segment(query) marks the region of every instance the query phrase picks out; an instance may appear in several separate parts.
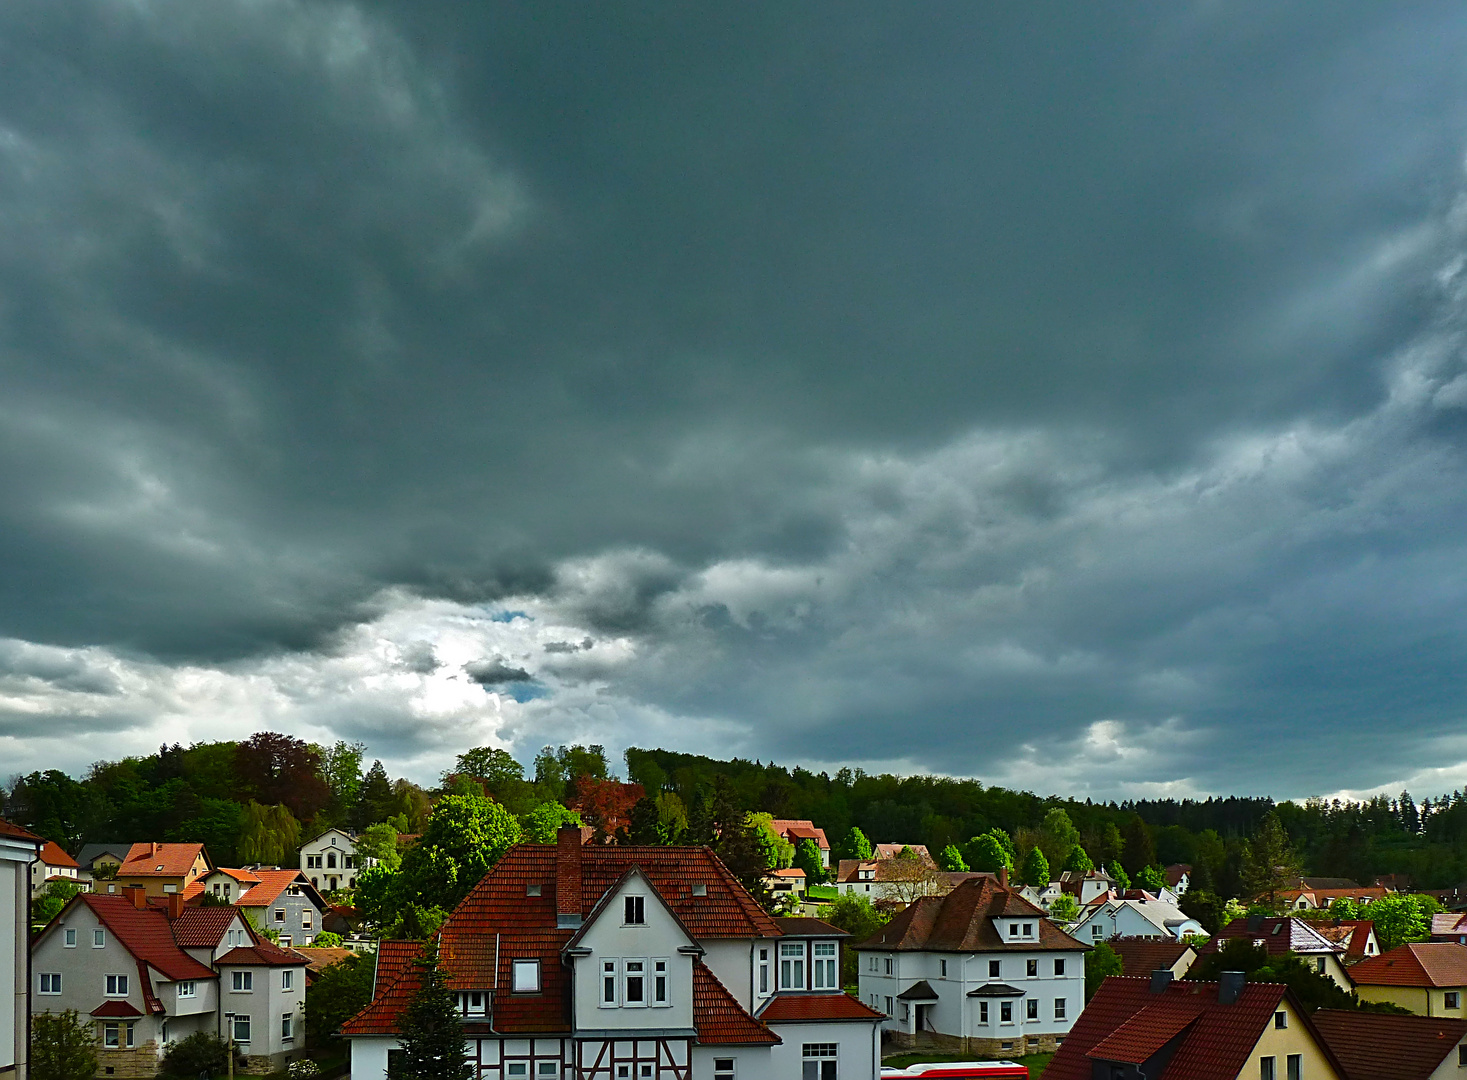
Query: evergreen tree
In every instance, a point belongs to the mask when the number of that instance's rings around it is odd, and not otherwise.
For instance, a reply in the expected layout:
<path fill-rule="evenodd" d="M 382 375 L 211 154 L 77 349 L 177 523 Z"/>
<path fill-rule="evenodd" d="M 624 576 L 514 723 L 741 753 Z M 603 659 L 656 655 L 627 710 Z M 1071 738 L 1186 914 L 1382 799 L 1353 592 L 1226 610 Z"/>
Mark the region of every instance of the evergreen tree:
<path fill-rule="evenodd" d="M 1264 898 L 1272 905 L 1278 891 L 1283 888 L 1288 880 L 1299 873 L 1298 861 L 1277 813 L 1271 811 L 1262 818 L 1255 836 L 1247 843 L 1242 870 L 1243 884 L 1250 896 Z"/>
<path fill-rule="evenodd" d="M 628 830 L 628 840 L 632 845 L 658 845 L 663 843 L 656 801 L 652 796 L 645 794 L 633 806 L 630 816 Z"/>
<path fill-rule="evenodd" d="M 818 844 L 814 839 L 807 838 L 802 840 L 797 848 L 792 865 L 804 871 L 806 875 L 807 885 L 821 884 L 825 882 L 826 873 Z"/>
<path fill-rule="evenodd" d="M 401 1053 L 387 1072 L 389 1080 L 472 1080 L 476 1069 L 466 1056 L 462 1022 L 457 1010 L 453 994 L 439 965 L 436 941 L 429 941 L 416 965 L 420 972 L 420 986 L 403 1015 L 400 1034 Z"/>
<path fill-rule="evenodd" d="M 1420 832 L 1421 825 L 1420 816 L 1409 792 L 1403 791 L 1399 798 L 1399 804 L 1402 828 L 1408 835 L 1414 836 Z"/>
<path fill-rule="evenodd" d="M 376 760 L 366 774 L 359 789 L 359 797 L 353 820 L 353 827 L 360 830 L 369 825 L 386 820 L 394 814 L 392 785 L 380 760 Z"/>
<path fill-rule="evenodd" d="M 1142 869 L 1156 861 L 1155 846 L 1151 831 L 1144 820 L 1137 814 L 1133 814 L 1121 832 L 1123 843 L 1120 861 L 1128 874 L 1135 875 Z"/>
<path fill-rule="evenodd" d="M 750 824 L 748 814 L 739 804 L 733 787 L 727 777 L 721 774 L 715 777 L 709 812 L 712 825 L 718 838 L 715 850 L 727 868 L 762 906 L 767 907 L 773 902 L 763 878 L 768 870 L 767 854 L 757 834 L 762 828 Z"/>

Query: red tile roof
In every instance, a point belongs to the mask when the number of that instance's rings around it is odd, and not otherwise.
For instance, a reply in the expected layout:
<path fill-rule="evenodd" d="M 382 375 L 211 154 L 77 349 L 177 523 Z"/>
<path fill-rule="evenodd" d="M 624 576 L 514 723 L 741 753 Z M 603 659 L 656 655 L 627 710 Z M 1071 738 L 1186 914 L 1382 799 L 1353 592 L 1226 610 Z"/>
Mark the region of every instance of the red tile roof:
<path fill-rule="evenodd" d="M 1234 1004 L 1219 1004 L 1217 983 L 1175 981 L 1162 993 L 1153 995 L 1147 978 L 1109 977 L 1086 1006 L 1045 1071 L 1045 1080 L 1090 1080 L 1094 1061 L 1105 1060 L 1133 1063 L 1144 1059 L 1172 1038 L 1180 1036 L 1179 1043 L 1164 1072 L 1164 1080 L 1233 1080 L 1240 1075 L 1249 1055 L 1289 991 L 1282 984 L 1246 983 Z M 1293 1009 L 1298 1023 L 1313 1034 L 1307 1017 L 1295 1003 Z"/>
<path fill-rule="evenodd" d="M 823 851 L 828 851 L 830 847 L 823 829 L 815 827 L 812 821 L 805 819 L 782 819 L 774 818 L 769 825 L 776 834 L 786 838 L 797 847 L 800 841 L 807 838 L 816 840 L 819 848 Z"/>
<path fill-rule="evenodd" d="M 342 1025 L 339 1032 L 344 1036 L 388 1035 L 397 1033 L 397 1017 L 410 1004 L 420 985 L 420 970 L 409 961 L 405 969 L 397 969 L 395 978 L 388 981 L 383 978 L 383 953 L 379 948 L 379 963 L 373 1000 L 357 1014 Z M 412 945 L 420 952 L 423 943 L 395 943 L 383 942 L 382 945 Z"/>
<path fill-rule="evenodd" d="M 1467 1020 L 1422 1017 L 1321 1009 L 1310 1016 L 1313 1025 L 1344 1068 L 1342 1080 L 1426 1080 L 1467 1036 Z"/>
<path fill-rule="evenodd" d="M 259 883 L 260 879 L 255 872 L 240 868 L 231 868 L 219 867 L 210 873 L 222 873 L 241 883 L 253 885 Z"/>
<path fill-rule="evenodd" d="M 258 883 L 239 896 L 235 902 L 236 906 L 247 907 L 261 907 L 270 905 L 292 884 L 298 885 L 320 898 L 304 874 L 295 868 L 283 870 L 261 870 L 255 871 Z M 324 899 L 317 905 L 324 909 Z"/>
<path fill-rule="evenodd" d="M 78 868 L 78 863 L 57 844 L 53 841 L 47 840 L 40 854 L 40 861 L 46 865 L 63 867 Z"/>
<path fill-rule="evenodd" d="M 39 842 L 45 842 L 43 838 L 18 825 L 0 818 L 0 836 L 7 836 L 15 838 Z"/>
<path fill-rule="evenodd" d="M 384 940 L 379 942 L 376 965 L 374 973 L 374 994 L 386 989 L 401 977 L 414 969 L 413 964 L 422 954 L 424 943 L 417 941 Z"/>
<path fill-rule="evenodd" d="M 279 967 L 306 966 L 307 959 L 289 950 L 279 948 L 266 939 L 258 939 L 255 945 L 232 948 L 215 962 L 221 966 L 262 966 Z"/>
<path fill-rule="evenodd" d="M 131 847 L 126 858 L 117 871 L 117 877 L 153 876 L 162 877 L 186 877 L 196 861 L 203 853 L 203 845 L 199 843 L 135 843 Z"/>
<path fill-rule="evenodd" d="M 1290 951 L 1301 954 L 1344 953 L 1344 946 L 1324 938 L 1304 919 L 1289 916 L 1275 917 L 1245 916 L 1234 920 L 1217 932 L 1198 950 L 1200 955 L 1208 955 L 1217 952 L 1225 941 L 1238 938 L 1262 942 L 1269 955 L 1281 955 Z"/>
<path fill-rule="evenodd" d="M 1170 969 L 1192 948 L 1184 942 L 1130 937 L 1117 937 L 1106 942 L 1121 958 L 1123 965 L 1123 974 L 1127 976 L 1149 976 L 1152 971 L 1164 968 Z"/>
<path fill-rule="evenodd" d="M 119 895 L 82 893 L 71 902 L 86 904 L 103 924 L 129 952 L 137 960 L 154 968 L 171 980 L 195 980 L 216 978 L 217 974 L 185 953 L 175 940 L 169 923 L 164 913 L 153 907 L 138 910 L 127 897 Z"/>
<path fill-rule="evenodd" d="M 964 881 L 943 897 L 922 897 L 907 906 L 871 938 L 852 947 L 859 950 L 972 952 L 979 951 L 1084 951 L 1090 949 L 1044 917 L 1044 911 L 1022 897 L 1016 890 L 1002 888 L 992 876 Z M 991 921 L 999 917 L 1010 917 L 1037 923 L 1035 936 L 1024 941 L 1001 937 Z"/>
<path fill-rule="evenodd" d="M 693 967 L 694 1021 L 699 1043 L 719 1045 L 774 1045 L 782 1041 L 762 1023 L 750 1016 L 733 996 L 701 961 L 695 961 Z"/>
<path fill-rule="evenodd" d="M 1346 947 L 1345 960 L 1351 963 L 1366 958 L 1366 947 L 1373 930 L 1373 920 L 1341 920 L 1323 924 L 1314 924 L 1313 928 L 1328 940 Z"/>
<path fill-rule="evenodd" d="M 213 949 L 219 945 L 231 923 L 242 916 L 234 908 L 225 906 L 186 907 L 172 925 L 172 933 L 177 944 L 183 948 Z"/>
<path fill-rule="evenodd" d="M 145 1015 L 130 1003 L 124 1000 L 112 1000 L 104 1003 L 92 1011 L 90 1015 L 97 1018 L 135 1018 Z"/>
<path fill-rule="evenodd" d="M 765 1023 L 829 1021 L 834 1020 L 863 1021 L 880 1021 L 886 1018 L 883 1013 L 878 1012 L 846 993 L 826 994 L 780 994 L 771 999 L 758 1013 L 758 1019 Z"/>
<path fill-rule="evenodd" d="M 1357 985 L 1391 985 L 1421 987 L 1467 987 L 1467 946 L 1452 942 L 1424 942 L 1408 944 L 1364 960 L 1350 968 L 1350 976 Z"/>

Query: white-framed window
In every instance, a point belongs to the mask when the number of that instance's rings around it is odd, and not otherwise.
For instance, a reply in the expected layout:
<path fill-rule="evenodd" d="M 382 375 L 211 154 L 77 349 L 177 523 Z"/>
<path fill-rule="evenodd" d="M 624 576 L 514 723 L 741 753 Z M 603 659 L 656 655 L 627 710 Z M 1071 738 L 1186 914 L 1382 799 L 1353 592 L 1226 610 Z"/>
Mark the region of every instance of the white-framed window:
<path fill-rule="evenodd" d="M 283 948 L 290 948 L 293 940 L 291 935 L 280 935 L 277 943 Z"/>
<path fill-rule="evenodd" d="M 758 951 L 758 986 L 760 995 L 768 995 L 770 991 L 769 979 L 770 969 L 770 949 L 762 946 Z M 876 967 L 875 957 L 871 957 L 869 966 L 873 972 Z"/>
<path fill-rule="evenodd" d="M 1273 1018 L 1273 1027 L 1279 1030 L 1286 1029 L 1288 1025 L 1287 1023 L 1288 1017 L 1285 1011 L 1280 1010 L 1275 1012 Z"/>
<path fill-rule="evenodd" d="M 1444 1008 L 1454 1010 L 1460 1007 L 1460 992 L 1454 991 L 1449 991 L 1444 994 Z"/>
<path fill-rule="evenodd" d="M 838 1080 L 837 1064 L 838 1043 L 816 1043 L 802 1045 L 802 1080 Z"/>
<path fill-rule="evenodd" d="M 312 912 L 310 908 L 305 908 L 301 914 L 301 926 L 303 930 L 309 930 L 313 929 L 313 923 Z"/>
<path fill-rule="evenodd" d="M 1019 923 L 1010 923 L 1008 927 L 1008 936 L 1016 940 L 1019 936 Z"/>
<path fill-rule="evenodd" d="M 1026 977 L 1034 978 L 1038 976 L 1038 959 L 1028 959 L 1026 962 Z"/>
<path fill-rule="evenodd" d="M 284 923 L 286 915 L 285 909 L 274 909 L 274 921 L 278 923 Z"/>
<path fill-rule="evenodd" d="M 1276 1057 L 1272 1056 L 1260 1057 L 1260 1080 L 1277 1080 L 1276 1065 Z"/>
<path fill-rule="evenodd" d="M 669 976 L 670 964 L 668 958 L 653 958 L 652 963 L 652 987 L 651 1004 L 656 1007 L 670 1006 Z"/>
<path fill-rule="evenodd" d="M 236 1043 L 249 1043 L 251 1039 L 251 1017 L 246 1014 L 235 1014 L 233 1024 L 233 1038 Z"/>
<path fill-rule="evenodd" d="M 647 1003 L 646 987 L 647 963 L 646 959 L 636 958 L 623 960 L 623 986 L 622 1003 L 624 1007 L 645 1007 Z"/>
<path fill-rule="evenodd" d="M 615 1007 L 618 1003 L 618 990 L 619 980 L 618 961 L 609 959 L 602 961 L 602 971 L 600 1003 L 601 1007 Z"/>
<path fill-rule="evenodd" d="M 873 955 L 868 957 L 868 970 L 874 973 L 878 971 L 879 965 L 879 958 Z"/>
<path fill-rule="evenodd" d="M 1054 1018 L 1057 1020 L 1062 1020 L 1066 1018 L 1066 1011 L 1067 1007 L 1065 998 L 1056 998 L 1053 1003 L 1054 1007 Z"/>
<path fill-rule="evenodd" d="M 124 997 L 128 996 L 129 982 L 127 974 L 106 974 L 105 979 L 105 995 L 111 997 Z"/>
<path fill-rule="evenodd" d="M 58 995 L 62 993 L 62 973 L 39 973 L 39 986 L 38 993 L 44 995 Z"/>
<path fill-rule="evenodd" d="M 990 960 L 988 963 L 988 974 L 990 979 L 996 979 L 1000 977 L 1001 969 L 1001 962 L 998 960 Z"/>
<path fill-rule="evenodd" d="M 894 1016 L 893 1007 L 893 1000 L 891 996 L 887 996 L 884 998 L 885 1006 L 884 1012 L 889 1016 Z"/>
<path fill-rule="evenodd" d="M 509 1077 L 528 1077 L 529 1074 L 528 1069 L 529 1067 L 527 1062 L 511 1062 L 506 1064 L 506 1075 Z"/>
<path fill-rule="evenodd" d="M 458 1012 L 464 1016 L 482 1016 L 487 1015 L 487 1007 L 488 995 L 481 991 L 460 991 L 455 996 Z"/>
<path fill-rule="evenodd" d="M 536 1074 L 538 1078 L 553 1078 L 560 1075 L 560 1068 L 559 1063 L 552 1061 L 542 1061 L 537 1063 Z M 643 1068 L 644 1072 L 648 1068 L 644 1064 Z"/>
<path fill-rule="evenodd" d="M 181 998 L 192 998 L 196 996 L 196 982 L 192 980 L 181 981 L 177 985 L 177 996 Z"/>
<path fill-rule="evenodd" d="M 803 942 L 781 942 L 779 947 L 780 959 L 780 989 L 804 989 L 806 984 L 804 967 L 805 963 L 805 947 Z"/>
<path fill-rule="evenodd" d="M 988 1024 L 990 1019 L 989 1012 L 989 1002 L 985 1001 L 979 1001 L 979 1022 L 982 1024 Z"/>
<path fill-rule="evenodd" d="M 103 1025 L 103 1048 L 110 1049 L 133 1048 L 135 1044 L 135 1027 L 134 1022 L 108 1022 Z"/>
<path fill-rule="evenodd" d="M 293 989 L 293 981 L 294 971 L 291 969 L 283 969 L 281 972 L 281 990 L 289 990 Z"/>
<path fill-rule="evenodd" d="M 1026 1000 L 1026 1019 L 1031 1020 L 1037 1020 L 1039 1015 L 1039 1002 L 1037 998 L 1031 998 Z"/>
<path fill-rule="evenodd" d="M 92 938 L 92 948 L 105 948 L 106 941 L 104 928 L 94 928 Z"/>
<path fill-rule="evenodd" d="M 253 974 L 251 971 L 244 971 L 236 970 L 232 972 L 232 992 L 252 992 Z"/>
<path fill-rule="evenodd" d="M 1022 935 L 1026 939 L 1034 937 L 1035 928 L 1035 924 L 1031 922 L 1027 922 L 1023 924 Z"/>
<path fill-rule="evenodd" d="M 736 1080 L 736 1058 L 714 1058 L 714 1075 L 713 1080 Z"/>
<path fill-rule="evenodd" d="M 1005 1000 L 1000 1003 L 1000 1023 L 1009 1024 L 1013 1022 L 1013 1005 L 1012 1001 Z"/>
<path fill-rule="evenodd" d="M 75 928 L 69 928 L 64 930 L 64 948 L 73 948 L 77 947 L 77 932 Z"/>
<path fill-rule="evenodd" d="M 540 961 L 536 959 L 514 959 L 512 963 L 512 992 L 518 994 L 535 994 L 541 992 L 541 976 Z"/>
<path fill-rule="evenodd" d="M 1302 1055 L 1298 1054 L 1291 1054 L 1286 1057 L 1286 1076 L 1287 1080 L 1302 1080 Z"/>
<path fill-rule="evenodd" d="M 893 960 L 889 956 L 884 959 L 884 973 L 889 976 L 893 974 Z"/>
<path fill-rule="evenodd" d="M 813 989 L 839 989 L 837 967 L 837 946 L 835 942 L 816 942 L 813 946 Z M 946 960 L 942 961 L 945 976 Z"/>
<path fill-rule="evenodd" d="M 163 887 L 164 894 L 171 894 L 177 892 L 177 884 L 165 883 Z"/>
<path fill-rule="evenodd" d="M 281 1015 L 281 1038 L 283 1042 L 289 1042 L 293 1041 L 293 1014 L 288 1012 Z"/>
<path fill-rule="evenodd" d="M 625 896 L 624 901 L 624 925 L 645 925 L 645 896 Z"/>

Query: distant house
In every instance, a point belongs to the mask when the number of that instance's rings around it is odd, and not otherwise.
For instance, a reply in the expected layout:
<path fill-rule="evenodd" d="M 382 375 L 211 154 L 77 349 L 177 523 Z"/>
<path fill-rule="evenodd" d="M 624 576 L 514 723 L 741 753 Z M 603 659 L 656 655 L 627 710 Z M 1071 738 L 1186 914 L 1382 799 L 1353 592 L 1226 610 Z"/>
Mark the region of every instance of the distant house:
<path fill-rule="evenodd" d="M 804 896 L 806 889 L 806 875 L 803 869 L 793 867 L 772 870 L 765 877 L 765 883 L 775 898 L 790 897 L 797 899 Z"/>
<path fill-rule="evenodd" d="M 89 843 L 82 846 L 76 857 L 81 878 L 95 881 L 110 878 L 125 860 L 132 847 L 131 843 Z M 95 891 L 109 892 L 105 886 Z M 110 891 L 116 892 L 115 884 Z"/>
<path fill-rule="evenodd" d="M 177 893 L 188 899 L 203 891 L 199 879 L 209 872 L 211 865 L 202 843 L 151 843 L 133 843 L 124 861 L 118 868 L 112 891 L 121 892 L 123 888 L 133 885 L 142 886 L 147 896 L 161 896 Z"/>
<path fill-rule="evenodd" d="M 1415 884 L 1411 875 L 1403 873 L 1391 873 L 1377 876 L 1372 883 L 1393 892 L 1410 892 Z"/>
<path fill-rule="evenodd" d="M 1174 904 L 1159 899 L 1104 899 L 1092 905 L 1071 930 L 1074 935 L 1089 944 L 1118 937 L 1182 940 L 1185 936 L 1205 937 L 1206 933 L 1201 924 Z"/>
<path fill-rule="evenodd" d="M 251 871 L 258 881 L 233 903 L 247 912 L 256 929 L 268 929 L 278 934 L 280 946 L 309 945 L 321 931 L 328 905 L 322 896 L 300 871 L 293 869 L 260 869 Z"/>
<path fill-rule="evenodd" d="M 1312 928 L 1322 936 L 1334 943 L 1345 947 L 1343 962 L 1349 966 L 1381 952 L 1372 920 L 1336 920 L 1325 924 L 1313 923 Z"/>
<path fill-rule="evenodd" d="M 249 869 L 220 867 L 214 869 L 200 879 L 203 891 L 219 899 L 232 903 L 261 880 Z"/>
<path fill-rule="evenodd" d="M 1044 1080 L 1296 1080 L 1346 1080 L 1342 1068 L 1300 1004 L 1284 983 L 1248 983 L 1240 972 L 1228 972 L 1220 982 L 1177 982 L 1165 971 L 1150 977 L 1109 977 L 1103 982 L 1044 1072 Z"/>
<path fill-rule="evenodd" d="M 31 867 L 47 841 L 22 827 L 0 819 L 0 986 L 4 1002 L 0 1007 L 0 1075 L 27 1080 L 28 983 L 28 943 L 30 939 L 29 908 Z"/>
<path fill-rule="evenodd" d="M 1209 956 L 1232 939 L 1246 939 L 1265 949 L 1270 956 L 1280 956 L 1290 952 L 1296 954 L 1318 973 L 1327 975 L 1346 991 L 1352 990 L 1352 975 L 1346 972 L 1344 964 L 1346 945 L 1326 939 L 1314 926 L 1302 919 L 1288 916 L 1276 917 L 1251 915 L 1232 920 L 1199 949 L 1199 956 Z"/>
<path fill-rule="evenodd" d="M 775 833 L 798 849 L 801 843 L 807 839 L 814 840 L 819 848 L 822 867 L 829 868 L 831 848 L 823 829 L 815 827 L 812 821 L 803 819 L 776 819 L 770 821 L 770 826 Z"/>
<path fill-rule="evenodd" d="M 1176 896 L 1182 897 L 1190 886 L 1190 877 L 1193 867 L 1189 864 L 1178 864 L 1168 865 L 1164 870 L 1165 877 L 1168 887 Z"/>
<path fill-rule="evenodd" d="M 1277 901 L 1297 910 L 1316 909 L 1328 909 L 1336 899 L 1347 899 L 1362 907 L 1393 892 L 1381 886 L 1357 887 L 1349 888 L 1310 888 L 1281 890 L 1275 894 Z"/>
<path fill-rule="evenodd" d="M 306 978 L 309 986 L 324 970 L 356 955 L 356 951 L 346 947 L 333 947 L 293 946 L 292 951 L 306 959 Z"/>
<path fill-rule="evenodd" d="M 1170 939 L 1142 938 L 1113 938 L 1105 943 L 1119 955 L 1123 965 L 1123 975 L 1149 978 L 1153 971 L 1168 970 L 1174 978 L 1182 978 L 1190 968 L 1197 955 L 1193 947 L 1186 943 Z"/>
<path fill-rule="evenodd" d="M 1116 888 L 1117 882 L 1102 870 L 1093 870 L 1088 872 L 1070 871 L 1063 871 L 1059 878 L 1060 889 L 1076 898 L 1077 902 L 1083 907 L 1092 903 L 1106 896 Z"/>
<path fill-rule="evenodd" d="M 355 888 L 357 871 L 375 864 L 376 859 L 364 858 L 359 862 L 356 852 L 357 836 L 336 827 L 326 830 L 304 843 L 300 850 L 300 868 L 315 888 L 324 892 Z"/>
<path fill-rule="evenodd" d="M 1421 1016 L 1464 1018 L 1463 996 L 1467 989 L 1467 946 L 1449 942 L 1427 942 L 1406 944 L 1356 964 L 1350 970 L 1356 991 L 1362 1000 L 1395 1004 Z"/>
<path fill-rule="evenodd" d="M 82 886 L 78 862 L 53 841 L 46 841 L 38 861 L 31 866 L 31 891 L 33 896 L 39 895 L 53 881 Z"/>
<path fill-rule="evenodd" d="M 840 893 L 864 896 L 873 902 L 907 900 L 913 892 L 937 895 L 949 891 L 964 881 L 995 877 L 988 872 L 949 872 L 937 870 L 931 863 L 918 862 L 914 868 L 913 860 L 889 858 L 878 860 L 839 860 L 835 886 Z M 920 877 L 920 887 L 914 885 L 914 875 Z"/>
<path fill-rule="evenodd" d="M 1434 942 L 1453 942 L 1458 944 L 1467 945 L 1467 914 L 1456 912 L 1448 912 L 1432 915 L 1430 940 Z"/>
<path fill-rule="evenodd" d="M 1467 1069 L 1467 1020 L 1322 1009 L 1310 1016 L 1312 1023 L 1343 1069 L 1343 1080 L 1457 1080 Z"/>
<path fill-rule="evenodd" d="M 928 865 L 935 867 L 936 863 L 927 847 L 921 844 L 880 843 L 873 846 L 873 858 L 877 861 L 899 857 L 902 851 L 908 849 Z"/>

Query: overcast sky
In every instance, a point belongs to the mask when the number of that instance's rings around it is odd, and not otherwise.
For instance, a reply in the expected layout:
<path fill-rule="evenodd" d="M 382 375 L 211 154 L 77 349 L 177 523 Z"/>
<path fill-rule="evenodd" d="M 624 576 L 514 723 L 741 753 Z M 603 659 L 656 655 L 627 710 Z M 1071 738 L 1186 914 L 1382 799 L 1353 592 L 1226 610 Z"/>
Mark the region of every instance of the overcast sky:
<path fill-rule="evenodd" d="M 59 767 L 269 728 L 315 740 L 360 739 L 394 771 L 427 782 L 462 749 L 491 742 L 527 761 L 543 743 L 648 745 L 809 765 L 949 773 L 1083 797 L 1448 790 L 1467 780 L 1467 355 L 1467 14 L 1458 3 L 1308 2 L 621 5 L 235 0 L 7 0 L 0 26 L 0 774 Z"/>

